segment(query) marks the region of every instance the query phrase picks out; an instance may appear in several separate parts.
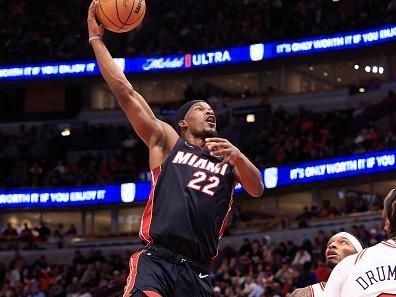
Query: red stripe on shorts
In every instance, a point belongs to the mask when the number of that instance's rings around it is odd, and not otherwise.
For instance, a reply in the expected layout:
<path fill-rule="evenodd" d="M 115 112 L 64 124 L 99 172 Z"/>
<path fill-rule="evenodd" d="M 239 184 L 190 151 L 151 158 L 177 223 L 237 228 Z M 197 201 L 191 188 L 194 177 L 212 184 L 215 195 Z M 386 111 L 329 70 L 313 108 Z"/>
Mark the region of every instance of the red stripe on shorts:
<path fill-rule="evenodd" d="M 134 286 L 136 278 L 137 273 L 137 269 L 139 258 L 143 251 L 140 251 L 135 253 L 131 256 L 129 264 L 130 270 L 127 280 L 127 283 L 124 289 L 123 297 L 130 297 L 130 294 Z"/>

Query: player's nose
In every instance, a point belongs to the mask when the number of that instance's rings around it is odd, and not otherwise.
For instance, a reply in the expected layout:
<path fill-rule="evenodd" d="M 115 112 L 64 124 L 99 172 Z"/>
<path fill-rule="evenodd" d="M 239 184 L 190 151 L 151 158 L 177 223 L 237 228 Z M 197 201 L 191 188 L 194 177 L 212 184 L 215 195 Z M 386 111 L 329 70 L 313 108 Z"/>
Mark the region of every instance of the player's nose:
<path fill-rule="evenodd" d="M 336 249 L 337 246 L 335 242 L 333 242 L 329 245 L 329 249 Z"/>
<path fill-rule="evenodd" d="M 205 110 L 205 114 L 208 115 L 214 115 L 214 111 L 210 108 L 209 108 Z"/>

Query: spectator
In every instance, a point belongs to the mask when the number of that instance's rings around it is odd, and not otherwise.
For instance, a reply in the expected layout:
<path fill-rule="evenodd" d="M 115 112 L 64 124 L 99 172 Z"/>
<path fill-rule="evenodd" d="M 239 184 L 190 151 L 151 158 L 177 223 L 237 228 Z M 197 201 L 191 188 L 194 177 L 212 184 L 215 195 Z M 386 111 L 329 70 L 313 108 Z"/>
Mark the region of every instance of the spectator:
<path fill-rule="evenodd" d="M 243 244 L 242 245 L 239 250 L 239 255 L 246 255 L 251 256 L 253 254 L 253 250 L 249 238 L 244 238 Z"/>
<path fill-rule="evenodd" d="M 20 235 L 20 239 L 22 242 L 26 242 L 27 244 L 25 248 L 29 249 L 33 248 L 33 234 L 31 229 L 29 228 L 27 223 L 24 223 L 24 227 L 21 232 Z"/>
<path fill-rule="evenodd" d="M 293 269 L 290 265 L 288 260 L 286 258 L 282 260 L 280 269 L 276 272 L 275 277 L 277 279 L 281 282 L 284 283 L 293 283 L 294 280 L 297 276 L 297 271 Z"/>
<path fill-rule="evenodd" d="M 7 226 L 5 230 L 4 230 L 2 235 L 6 237 L 14 237 L 18 236 L 17 230 L 14 228 L 13 227 L 11 223 L 9 223 L 11 222 L 7 223 Z"/>
<path fill-rule="evenodd" d="M 64 237 L 63 224 L 58 224 L 57 228 L 54 232 L 54 235 L 53 235 L 56 241 L 58 249 L 62 249 L 64 245 Z"/>
<path fill-rule="evenodd" d="M 312 215 L 308 207 L 304 205 L 303 212 L 296 217 L 296 219 L 298 222 L 299 229 L 300 228 L 304 228 L 308 227 L 308 223 L 307 221 L 311 220 L 312 216 Z"/>
<path fill-rule="evenodd" d="M 254 282 L 253 278 L 251 276 L 247 276 L 246 279 L 245 288 L 244 286 L 243 293 L 248 297 L 260 297 L 263 292 L 263 289 L 258 284 Z"/>
<path fill-rule="evenodd" d="M 306 251 L 304 247 L 300 247 L 292 262 L 292 266 L 298 269 L 300 269 L 305 263 L 310 262 L 311 262 L 311 255 Z"/>
<path fill-rule="evenodd" d="M 38 283 L 36 282 L 34 282 L 31 286 L 32 297 L 46 297 L 46 295 L 41 291 Z"/>
<path fill-rule="evenodd" d="M 39 237 L 41 241 L 46 242 L 51 234 L 51 230 L 47 227 L 44 221 L 42 221 L 41 223 L 40 221 L 40 225 L 37 229 L 38 234 L 39 232 Z"/>
<path fill-rule="evenodd" d="M 74 224 L 72 224 L 68 227 L 70 228 L 65 232 L 65 235 L 77 235 L 77 230 Z"/>
<path fill-rule="evenodd" d="M 302 271 L 301 273 L 298 277 L 296 281 L 296 287 L 299 288 L 303 288 L 314 284 L 317 283 L 317 279 L 315 273 L 311 271 L 311 262 L 304 262 Z"/>
<path fill-rule="evenodd" d="M 80 283 L 79 278 L 75 276 L 72 279 L 71 285 L 70 283 L 66 288 L 66 297 L 78 297 L 80 294 L 82 289 Z"/>
<path fill-rule="evenodd" d="M 329 276 L 330 276 L 331 270 L 326 264 L 323 260 L 318 260 L 318 264 L 316 270 L 315 268 L 314 272 L 316 276 L 317 282 L 325 282 L 327 281 Z"/>

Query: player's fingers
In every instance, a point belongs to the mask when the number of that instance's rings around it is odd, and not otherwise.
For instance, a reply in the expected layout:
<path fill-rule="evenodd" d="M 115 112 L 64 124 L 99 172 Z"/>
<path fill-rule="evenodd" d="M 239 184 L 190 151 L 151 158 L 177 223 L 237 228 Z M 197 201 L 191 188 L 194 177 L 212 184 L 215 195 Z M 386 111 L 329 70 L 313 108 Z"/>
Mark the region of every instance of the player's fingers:
<path fill-rule="evenodd" d="M 90 3 L 89 10 L 91 10 L 95 7 L 96 1 L 97 0 L 94 0 Z"/>
<path fill-rule="evenodd" d="M 214 151 L 211 151 L 210 154 L 212 156 L 220 156 L 224 154 L 223 151 L 224 150 L 218 150 Z"/>
<path fill-rule="evenodd" d="M 89 19 L 90 17 L 94 17 L 95 15 L 96 6 L 97 4 L 96 5 L 97 1 L 95 0 L 93 0 L 90 5 L 89 7 L 88 14 Z"/>
<path fill-rule="evenodd" d="M 215 137 L 211 138 L 206 138 L 205 141 L 208 142 L 213 142 L 224 143 L 229 141 L 227 140 L 222 138 L 218 138 Z"/>
<path fill-rule="evenodd" d="M 206 147 L 210 150 L 214 149 L 214 148 L 218 149 L 216 148 L 220 145 L 214 142 L 209 142 L 211 143 L 206 143 Z"/>
<path fill-rule="evenodd" d="M 209 149 L 214 149 L 212 148 L 221 149 L 227 146 L 227 144 L 226 143 L 212 142 L 208 142 L 210 143 L 206 143 L 206 145 L 208 148 Z"/>
<path fill-rule="evenodd" d="M 228 162 L 230 158 L 229 157 L 225 157 L 219 164 L 218 162 L 218 167 L 222 167 L 224 164 Z"/>

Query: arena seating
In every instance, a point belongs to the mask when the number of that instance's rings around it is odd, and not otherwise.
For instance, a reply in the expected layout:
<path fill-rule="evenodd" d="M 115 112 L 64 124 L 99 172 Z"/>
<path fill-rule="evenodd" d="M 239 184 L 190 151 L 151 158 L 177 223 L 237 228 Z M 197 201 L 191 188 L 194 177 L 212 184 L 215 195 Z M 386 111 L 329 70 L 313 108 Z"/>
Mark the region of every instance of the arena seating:
<path fill-rule="evenodd" d="M 37 187 L 48 187 L 104 184 L 136 180 L 148 181 L 150 177 L 147 165 L 147 149 L 132 130 L 125 119 L 124 124 L 102 124 L 96 125 L 78 122 L 71 126 L 71 134 L 68 138 L 60 136 L 60 131 L 55 125 L 43 124 L 26 127 L 22 125 L 16 130 L 10 131 L 0 128 L 0 188 Z M 313 112 L 302 107 L 296 112 L 291 112 L 279 107 L 253 124 L 236 124 L 230 129 L 227 124 L 231 121 L 223 116 L 230 117 L 231 111 L 223 112 L 219 120 L 220 135 L 229 139 L 240 148 L 260 168 L 276 165 L 282 165 L 386 149 L 396 147 L 396 125 L 392 115 L 396 105 L 396 96 L 391 91 L 388 96 L 377 103 L 346 110 L 322 112 Z M 390 119 L 386 121 L 378 121 L 386 117 Z M 222 109 L 227 109 L 227 104 L 223 104 Z"/>
<path fill-rule="evenodd" d="M 277 237 L 275 233 L 264 233 L 252 235 L 244 235 L 238 245 L 230 244 L 230 240 L 226 238 L 223 243 L 219 255 L 213 263 L 211 276 L 214 283 L 213 296 L 246 296 L 253 291 L 259 294 L 253 296 L 284 296 L 295 288 L 305 286 L 322 280 L 327 277 L 329 271 L 323 265 L 324 252 L 329 237 L 340 230 L 340 226 L 330 225 L 326 228 L 314 228 L 302 230 L 299 234 L 300 240 L 284 240 L 288 233 L 283 232 L 283 237 Z M 19 253 L 9 252 L 5 257 L 1 257 L 0 268 L 0 296 L 9 296 L 13 297 L 22 296 L 60 297 L 99 296 L 121 296 L 128 272 L 128 261 L 131 254 L 142 246 L 137 243 L 135 247 L 129 243 L 125 245 L 101 246 L 92 247 L 81 245 L 78 250 L 56 250 L 24 252 Z M 352 226 L 345 230 L 359 237 L 368 247 L 382 240 L 385 236 L 376 223 L 353 225 L 352 221 Z M 106 242 L 111 243 L 111 239 Z"/>
<path fill-rule="evenodd" d="M 118 56 L 126 56 L 148 54 L 165 54 L 223 47 L 267 41 L 304 37 L 317 34 L 328 34 L 363 29 L 395 22 L 395 1 L 372 1 L 366 0 L 357 2 L 352 0 L 334 1 L 300 1 L 222 0 L 214 1 L 204 0 L 199 2 L 182 0 L 166 1 L 153 0 L 148 3 L 148 11 L 141 28 L 128 34 L 116 35 L 108 33 L 107 38 L 112 40 L 111 51 Z M 0 20 L 3 25 L 0 31 L 0 39 L 4 43 L 0 50 L 0 64 L 61 60 L 92 57 L 88 44 L 85 21 L 88 2 L 73 0 L 54 3 L 48 0 L 38 2 L 26 1 L 13 1 L 1 0 Z"/>

